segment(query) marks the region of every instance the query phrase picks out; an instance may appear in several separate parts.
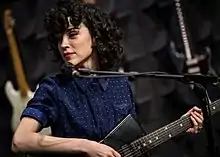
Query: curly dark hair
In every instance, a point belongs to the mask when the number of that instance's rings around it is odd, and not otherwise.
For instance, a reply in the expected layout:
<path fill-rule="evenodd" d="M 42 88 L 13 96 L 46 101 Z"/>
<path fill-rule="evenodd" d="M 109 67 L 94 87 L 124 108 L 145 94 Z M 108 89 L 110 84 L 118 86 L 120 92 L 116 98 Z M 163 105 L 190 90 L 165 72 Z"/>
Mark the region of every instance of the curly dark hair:
<path fill-rule="evenodd" d="M 97 54 L 99 62 L 99 66 L 100 70 L 104 70 L 117 69 L 121 63 L 121 59 L 123 55 L 123 49 L 121 43 L 123 36 L 123 32 L 119 26 L 117 25 L 115 21 L 111 16 L 92 4 L 87 4 L 82 2 L 78 0 L 59 0 L 54 8 L 51 8 L 46 14 L 44 23 L 46 31 L 49 33 L 48 37 L 49 45 L 50 49 L 54 52 L 56 59 L 62 61 L 62 58 L 57 46 L 58 42 L 58 35 L 63 33 L 67 29 L 69 25 L 68 21 L 68 17 L 70 17 L 70 22 L 74 27 L 78 28 L 81 23 L 82 23 L 88 28 L 91 35 L 95 40 L 95 44 L 93 45 L 93 49 Z"/>

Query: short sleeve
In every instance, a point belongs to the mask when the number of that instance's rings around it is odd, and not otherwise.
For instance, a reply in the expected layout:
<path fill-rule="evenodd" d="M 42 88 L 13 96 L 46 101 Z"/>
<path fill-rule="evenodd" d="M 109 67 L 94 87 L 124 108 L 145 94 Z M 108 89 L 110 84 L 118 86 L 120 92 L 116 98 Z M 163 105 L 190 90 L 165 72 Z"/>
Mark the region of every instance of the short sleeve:
<path fill-rule="evenodd" d="M 48 77 L 49 78 L 46 78 L 41 82 L 39 87 L 34 95 L 34 97 L 28 102 L 27 106 L 24 110 L 21 116 L 21 118 L 25 117 L 29 117 L 34 119 L 38 121 L 41 125 L 42 128 L 45 127 L 51 126 L 52 122 L 53 124 L 57 118 L 57 111 L 56 102 L 57 102 L 55 89 L 56 87 L 55 81 Z"/>

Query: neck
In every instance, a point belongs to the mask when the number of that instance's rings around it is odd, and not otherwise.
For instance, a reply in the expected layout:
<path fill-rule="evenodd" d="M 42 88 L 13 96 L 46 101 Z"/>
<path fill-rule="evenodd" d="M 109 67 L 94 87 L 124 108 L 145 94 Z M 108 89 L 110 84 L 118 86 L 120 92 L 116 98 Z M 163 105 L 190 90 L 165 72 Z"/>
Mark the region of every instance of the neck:
<path fill-rule="evenodd" d="M 86 59 L 85 60 L 81 65 L 78 65 L 89 69 L 95 70 L 98 70 L 99 69 L 98 58 L 96 53 L 92 53 L 91 56 L 90 56 Z"/>

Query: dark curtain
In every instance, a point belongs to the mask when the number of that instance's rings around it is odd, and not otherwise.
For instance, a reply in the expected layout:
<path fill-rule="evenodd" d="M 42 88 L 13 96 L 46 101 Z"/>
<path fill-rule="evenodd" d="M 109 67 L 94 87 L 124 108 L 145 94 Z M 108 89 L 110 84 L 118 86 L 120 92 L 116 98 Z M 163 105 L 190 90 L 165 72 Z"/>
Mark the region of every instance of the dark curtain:
<path fill-rule="evenodd" d="M 175 10 L 172 0 L 98 0 L 97 5 L 111 13 L 116 19 L 125 32 L 125 40 L 123 41 L 125 53 L 125 61 L 124 68 L 128 71 L 137 71 L 141 72 L 150 71 L 165 71 L 171 73 L 177 73 L 177 67 L 170 53 L 170 41 L 174 41 L 178 49 L 183 52 L 183 48 L 179 28 L 177 23 Z M 10 157 L 10 145 L 12 134 L 10 126 L 10 121 L 12 109 L 4 93 L 4 85 L 7 80 L 12 80 L 16 88 L 15 77 L 6 37 L 2 26 L 3 16 L 3 12 L 5 8 L 11 8 L 16 22 L 15 28 L 19 46 L 20 53 L 24 66 L 25 73 L 30 87 L 34 90 L 39 80 L 48 74 L 56 72 L 59 68 L 57 64 L 52 62 L 52 57 L 47 51 L 46 33 L 43 28 L 43 18 L 45 10 L 54 4 L 56 0 L 37 0 L 33 1 L 29 0 L 21 0 L 17 1 L 1 1 L 0 10 L 1 19 L 0 32 L 0 94 L 1 107 L 0 122 L 0 157 Z M 188 86 L 172 80 L 167 80 L 147 78 L 138 78 L 133 83 L 134 96 L 138 107 L 138 115 L 146 131 L 149 132 L 179 117 L 190 108 L 194 105 L 198 104 L 198 100 Z M 220 73 L 218 58 L 219 54 L 220 33 L 219 20 L 219 10 L 220 2 L 216 0 L 207 1 L 203 0 L 182 0 L 190 33 L 191 38 L 195 52 L 197 53 L 206 46 L 210 47 L 212 56 L 211 59 L 211 64 L 216 73 Z M 153 156 L 158 156 L 162 157 L 169 156 L 180 157 L 186 154 L 193 156 L 202 156 L 207 157 L 206 141 L 204 132 L 199 135 L 194 135 L 184 134 L 179 137 L 169 141 L 160 146 L 152 152 Z M 215 100 L 219 98 L 219 89 L 216 87 L 210 87 L 211 99 Z M 217 114 L 214 118 L 215 133 L 217 134 L 216 139 L 219 137 L 218 120 L 219 116 Z"/>
<path fill-rule="evenodd" d="M 126 0 L 109 0 L 106 6 L 100 2 L 100 5 L 109 11 L 118 21 L 125 32 L 124 48 L 125 52 L 125 62 L 124 67 L 126 71 L 136 71 L 140 72 L 153 71 L 163 71 L 171 73 L 179 73 L 179 59 L 172 56 L 171 51 L 170 42 L 173 41 L 180 52 L 184 52 L 180 31 L 177 21 L 177 17 L 174 5 L 174 1 L 170 0 L 139 0 L 126 2 Z M 149 132 L 179 117 L 190 108 L 195 105 L 199 105 L 199 101 L 189 86 L 172 80 L 145 78 L 138 78 L 133 83 L 135 99 L 138 107 L 138 115 L 146 131 Z M 219 20 L 219 10 L 220 4 L 217 0 L 207 1 L 197 0 L 193 1 L 187 0 L 181 0 L 183 6 L 187 27 L 189 31 L 190 41 L 193 45 L 193 53 L 200 53 L 206 47 L 211 48 L 211 64 L 213 69 L 218 73 L 219 69 L 218 57 L 219 53 L 219 34 L 220 30 L 218 26 Z M 209 156 L 207 150 L 207 142 L 204 131 L 198 135 L 185 134 L 179 137 L 169 141 L 163 144 L 153 151 L 152 156 L 182 156 L 186 155 L 191 156 Z M 208 86 L 209 95 L 213 101 L 219 98 L 219 87 Z M 213 123 L 216 141 L 218 142 L 219 135 L 218 123 Z M 213 118 L 219 117 L 218 113 Z"/>
<path fill-rule="evenodd" d="M 0 117 L 0 157 L 7 157 L 14 156 L 16 155 L 11 153 L 11 141 L 13 133 L 10 123 L 11 123 L 11 116 L 13 110 L 5 94 L 4 87 L 5 82 L 9 80 L 13 81 L 13 85 L 17 88 L 16 76 L 15 76 L 12 62 L 11 57 L 9 51 L 9 47 L 5 33 L 3 28 L 3 13 L 6 8 L 11 9 L 15 20 L 15 34 L 19 48 L 20 55 L 23 65 L 24 71 L 28 82 L 33 92 L 36 88 L 37 84 L 42 78 L 59 70 L 59 65 L 53 61 L 52 55 L 47 52 L 47 46 L 46 33 L 43 29 L 43 19 L 45 11 L 56 2 L 53 0 L 46 0 L 48 1 L 40 0 L 33 1 L 27 0 L 19 0 L 17 1 L 1 1 L 0 8 L 0 15 L 1 20 L 0 29 L 0 55 L 1 53 L 0 62 L 0 100 L 1 104 L 0 111 L 1 112 Z"/>

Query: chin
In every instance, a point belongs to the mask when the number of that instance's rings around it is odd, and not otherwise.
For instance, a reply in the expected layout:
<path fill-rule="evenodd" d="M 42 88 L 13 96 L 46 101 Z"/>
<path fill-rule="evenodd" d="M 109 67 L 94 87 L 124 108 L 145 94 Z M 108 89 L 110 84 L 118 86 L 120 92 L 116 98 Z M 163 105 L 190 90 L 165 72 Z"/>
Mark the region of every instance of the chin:
<path fill-rule="evenodd" d="M 68 62 L 75 66 L 78 66 L 80 64 L 78 62 L 70 60 L 65 61 Z"/>

